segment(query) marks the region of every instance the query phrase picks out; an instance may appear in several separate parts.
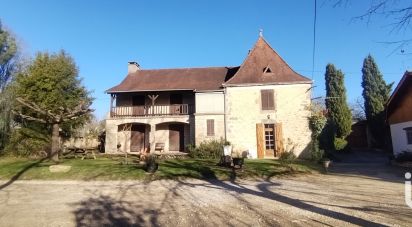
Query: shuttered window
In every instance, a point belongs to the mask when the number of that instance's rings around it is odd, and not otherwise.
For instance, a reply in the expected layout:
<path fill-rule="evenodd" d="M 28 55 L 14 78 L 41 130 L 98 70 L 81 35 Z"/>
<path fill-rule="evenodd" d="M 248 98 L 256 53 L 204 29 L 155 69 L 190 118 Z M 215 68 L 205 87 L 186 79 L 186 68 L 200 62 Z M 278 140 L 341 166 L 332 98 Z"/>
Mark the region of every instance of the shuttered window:
<path fill-rule="evenodd" d="M 207 136 L 213 136 L 215 135 L 214 128 L 214 120 L 212 119 L 208 119 L 207 122 Z"/>
<path fill-rule="evenodd" d="M 274 96 L 274 90 L 270 89 L 271 90 L 261 90 L 261 100 L 262 110 L 273 110 L 275 109 Z"/>

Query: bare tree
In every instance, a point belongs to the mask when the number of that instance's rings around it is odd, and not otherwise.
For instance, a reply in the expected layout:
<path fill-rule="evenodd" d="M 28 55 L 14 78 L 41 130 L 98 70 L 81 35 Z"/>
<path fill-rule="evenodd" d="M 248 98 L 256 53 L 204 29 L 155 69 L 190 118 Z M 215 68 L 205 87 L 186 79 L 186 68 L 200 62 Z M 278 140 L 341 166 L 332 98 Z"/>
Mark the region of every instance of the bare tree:
<path fill-rule="evenodd" d="M 355 101 L 356 102 L 354 102 L 350 104 L 350 108 L 351 110 L 353 119 L 360 121 L 362 120 L 366 120 L 365 112 L 364 107 L 364 103 L 362 98 L 361 97 L 357 97 Z"/>
<path fill-rule="evenodd" d="M 92 103 L 82 103 L 77 106 L 73 109 L 68 109 L 61 107 L 59 113 L 54 113 L 49 110 L 45 110 L 41 108 L 35 103 L 31 102 L 20 97 L 15 99 L 19 104 L 30 109 L 38 114 L 36 117 L 23 114 L 21 111 L 15 110 L 14 109 L 14 113 L 23 119 L 31 121 L 35 121 L 44 124 L 49 124 L 52 128 L 52 139 L 51 150 L 49 154 L 49 158 L 54 161 L 58 163 L 59 159 L 58 154 L 60 150 L 60 134 L 59 136 L 60 124 L 65 122 L 77 119 L 79 117 L 92 112 L 93 110 L 89 108 Z"/>
<path fill-rule="evenodd" d="M 370 0 L 369 6 L 365 10 L 363 14 L 359 15 L 353 17 L 352 20 L 364 20 L 368 23 L 371 23 L 374 17 L 384 17 L 388 22 L 387 26 L 391 28 L 389 33 L 396 32 L 405 32 L 406 37 L 400 40 L 386 41 L 382 41 L 381 43 L 392 45 L 396 45 L 396 47 L 391 54 L 399 51 L 403 54 L 412 54 L 412 53 L 405 53 L 404 48 L 412 41 L 412 37 L 411 37 L 409 32 L 406 36 L 406 33 L 411 31 L 412 9 L 412 1 L 388 0 Z M 340 7 L 344 6 L 347 7 L 352 4 L 356 5 L 358 1 L 346 0 L 331 0 L 334 7 Z"/>

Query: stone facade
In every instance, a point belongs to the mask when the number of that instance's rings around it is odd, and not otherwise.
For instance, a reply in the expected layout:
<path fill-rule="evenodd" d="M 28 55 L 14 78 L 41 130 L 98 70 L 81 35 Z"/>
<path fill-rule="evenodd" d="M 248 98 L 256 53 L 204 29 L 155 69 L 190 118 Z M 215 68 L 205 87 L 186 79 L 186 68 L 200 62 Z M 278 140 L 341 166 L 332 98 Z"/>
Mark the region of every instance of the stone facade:
<path fill-rule="evenodd" d="M 224 116 L 224 95 L 223 90 L 219 92 L 210 92 L 196 93 L 196 109 L 194 121 L 195 135 L 195 144 L 198 145 L 204 141 L 225 139 Z M 214 135 L 210 136 L 207 135 L 207 120 L 214 120 Z"/>
<path fill-rule="evenodd" d="M 169 135 L 168 124 L 175 122 L 184 123 L 184 145 L 193 144 L 199 145 L 202 141 L 225 139 L 233 143 L 233 150 L 240 153 L 246 151 L 253 153 L 257 153 L 256 124 L 261 123 L 283 123 L 283 138 L 286 150 L 288 147 L 288 141 L 296 145 L 295 154 L 304 157 L 309 145 L 311 132 L 308 125 L 310 98 L 310 90 L 311 84 L 287 84 L 283 85 L 247 86 L 226 87 L 224 92 L 204 92 L 195 94 L 195 114 L 191 116 L 174 116 L 130 118 L 109 118 L 106 122 L 106 153 L 112 153 L 130 151 L 130 132 L 118 131 L 119 125 L 130 123 L 146 124 L 146 143 L 152 147 L 159 142 L 165 143 L 165 151 L 169 151 Z M 274 89 L 275 110 L 261 110 L 261 93 L 262 89 Z M 214 136 L 207 136 L 207 122 L 210 118 L 214 120 Z M 122 145 L 120 149 L 116 148 L 118 144 Z"/>
<path fill-rule="evenodd" d="M 258 86 L 236 87 L 227 87 L 225 91 L 226 109 L 226 126 L 227 140 L 233 144 L 233 150 L 239 152 L 248 151 L 251 153 L 256 153 L 257 146 L 256 133 L 256 123 L 282 123 L 283 127 L 283 137 L 286 150 L 288 138 L 292 143 L 297 145 L 294 152 L 298 156 L 305 156 L 305 152 L 308 148 L 310 141 L 311 132 L 308 123 L 310 99 L 311 96 L 310 91 L 311 84 L 292 84 L 288 85 L 274 85 Z M 273 89 L 275 97 L 275 110 L 261 110 L 261 102 L 260 91 L 263 89 Z"/>
<path fill-rule="evenodd" d="M 198 145 L 203 141 L 216 140 L 224 139 L 225 137 L 224 120 L 224 116 L 222 113 L 221 115 L 211 114 L 207 115 L 206 114 L 202 115 L 195 115 L 195 144 Z M 207 120 L 214 120 L 214 135 L 210 136 L 207 135 Z"/>
<path fill-rule="evenodd" d="M 294 71 L 290 67 L 270 46 L 261 35 L 255 45 L 250 51 L 242 65 L 235 67 L 214 67 L 146 70 L 133 66 L 134 71 L 129 73 L 120 84 L 108 90 L 112 97 L 112 115 L 106 120 L 106 152 L 111 153 L 119 152 L 117 147 L 118 143 L 125 143 L 123 152 L 131 149 L 127 141 L 131 136 L 119 131 L 119 125 L 126 124 L 146 124 L 145 133 L 146 143 L 150 145 L 150 152 L 154 151 L 155 144 L 160 142 L 165 144 L 165 151 L 169 151 L 170 147 L 176 148 L 177 141 L 176 137 L 184 138 L 184 145 L 193 144 L 199 145 L 203 141 L 224 139 L 232 143 L 234 151 L 240 153 L 248 152 L 253 157 L 257 157 L 257 151 L 259 143 L 259 157 L 273 157 L 283 151 L 283 146 L 287 151 L 294 147 L 294 151 L 297 156 L 304 157 L 311 140 L 311 133 L 308 123 L 312 81 Z M 138 137 L 143 132 L 142 128 L 136 126 L 135 132 L 139 131 Z M 265 100 L 265 108 L 262 108 L 261 100 Z M 182 125 L 176 127 L 168 126 L 177 123 Z M 261 90 L 268 90 L 262 95 Z M 178 141 L 180 148 L 182 139 Z M 181 129 L 184 124 L 184 133 Z"/>

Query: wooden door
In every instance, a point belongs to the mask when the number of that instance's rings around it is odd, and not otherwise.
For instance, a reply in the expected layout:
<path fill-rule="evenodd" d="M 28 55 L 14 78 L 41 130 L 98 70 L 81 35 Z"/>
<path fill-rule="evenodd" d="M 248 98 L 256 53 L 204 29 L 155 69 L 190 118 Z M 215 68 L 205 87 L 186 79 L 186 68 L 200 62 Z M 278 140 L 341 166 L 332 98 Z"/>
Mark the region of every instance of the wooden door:
<path fill-rule="evenodd" d="M 170 113 L 173 114 L 180 114 L 181 112 L 181 104 L 183 104 L 183 99 L 182 94 L 171 94 L 170 97 Z"/>
<path fill-rule="evenodd" d="M 140 116 L 144 115 L 144 114 L 145 96 L 141 95 L 136 95 L 132 97 L 133 114 L 131 115 L 136 116 Z"/>
<path fill-rule="evenodd" d="M 182 124 L 170 124 L 169 127 L 169 151 L 183 151 L 184 149 L 184 125 Z"/>
<path fill-rule="evenodd" d="M 130 151 L 133 152 L 140 152 L 144 151 L 145 143 L 145 125 L 135 124 L 133 124 L 131 128 L 131 132 Z"/>

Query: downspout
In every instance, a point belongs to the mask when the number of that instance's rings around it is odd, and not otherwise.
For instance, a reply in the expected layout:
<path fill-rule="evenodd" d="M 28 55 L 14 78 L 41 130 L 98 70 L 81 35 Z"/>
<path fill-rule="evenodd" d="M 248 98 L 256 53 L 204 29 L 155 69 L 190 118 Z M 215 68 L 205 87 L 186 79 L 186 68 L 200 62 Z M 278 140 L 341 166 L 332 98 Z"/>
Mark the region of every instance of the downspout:
<path fill-rule="evenodd" d="M 226 142 L 227 140 L 227 121 L 226 116 L 227 118 L 226 114 L 227 116 L 226 109 L 226 89 L 228 88 L 224 87 L 224 138 Z"/>

